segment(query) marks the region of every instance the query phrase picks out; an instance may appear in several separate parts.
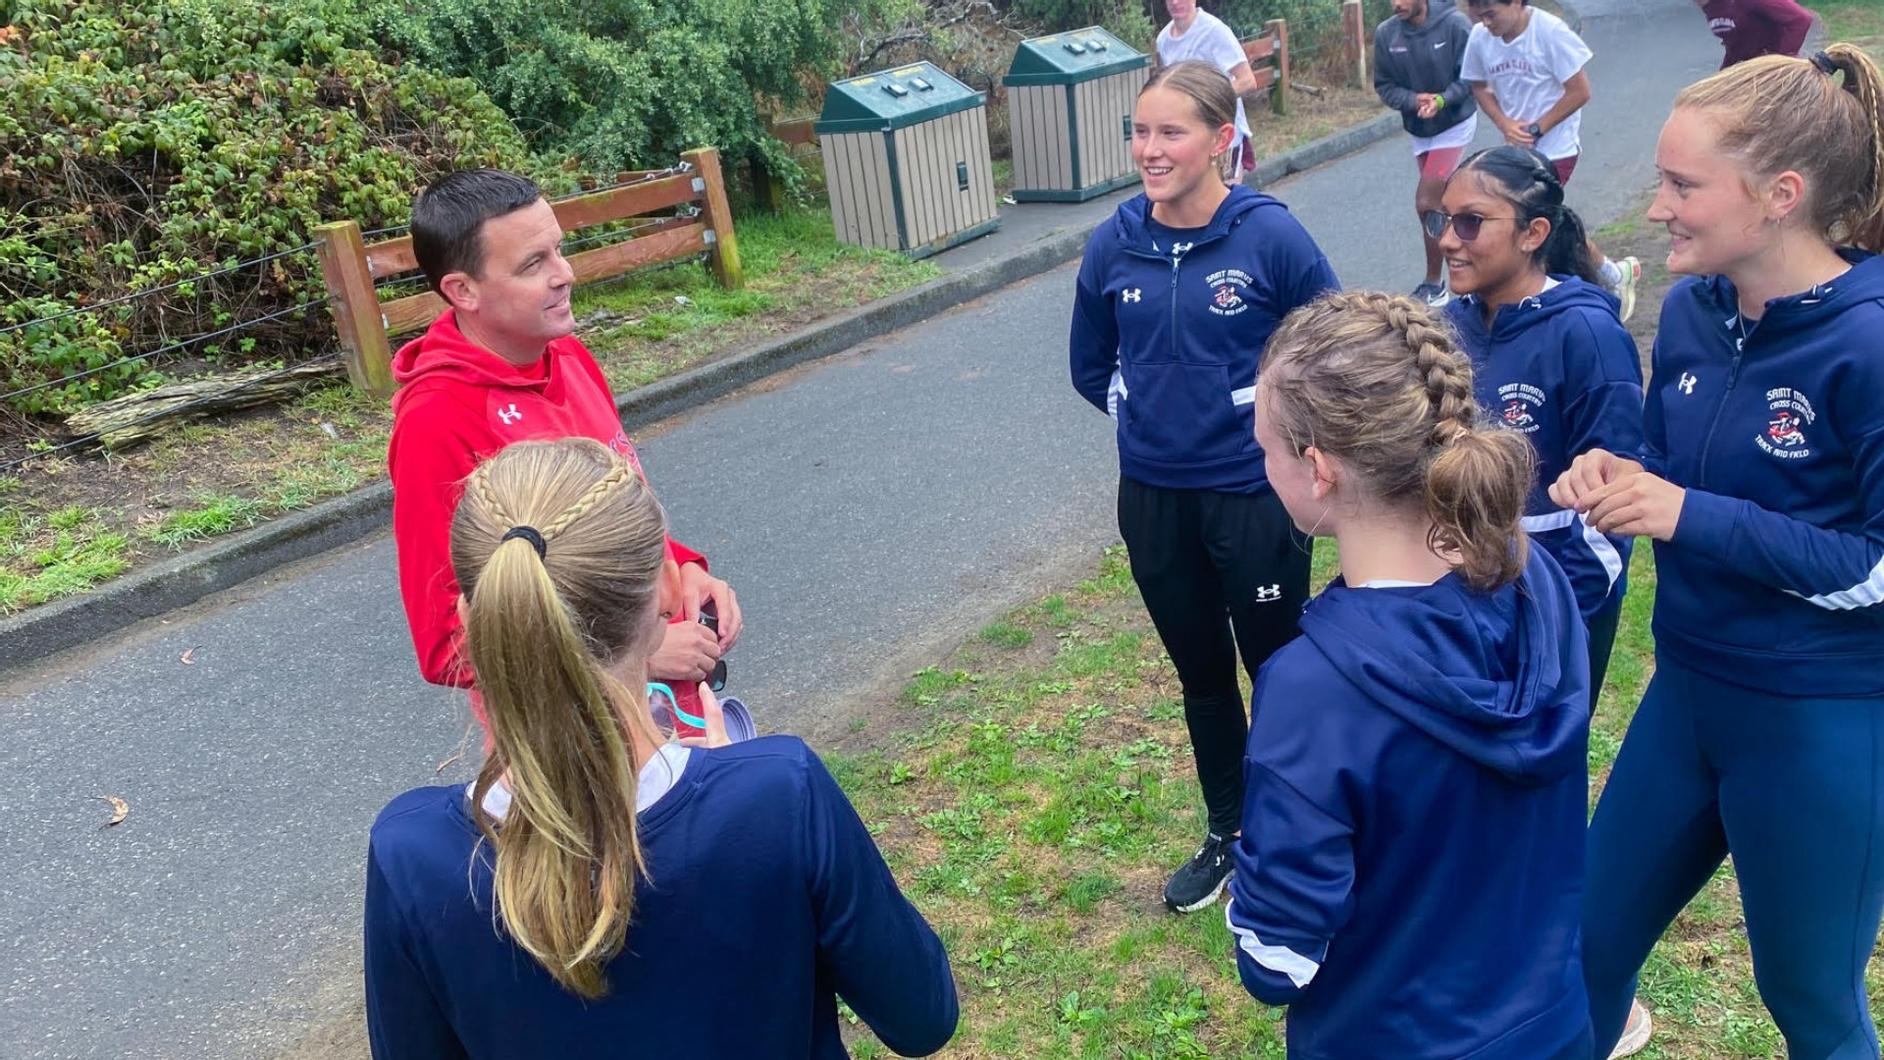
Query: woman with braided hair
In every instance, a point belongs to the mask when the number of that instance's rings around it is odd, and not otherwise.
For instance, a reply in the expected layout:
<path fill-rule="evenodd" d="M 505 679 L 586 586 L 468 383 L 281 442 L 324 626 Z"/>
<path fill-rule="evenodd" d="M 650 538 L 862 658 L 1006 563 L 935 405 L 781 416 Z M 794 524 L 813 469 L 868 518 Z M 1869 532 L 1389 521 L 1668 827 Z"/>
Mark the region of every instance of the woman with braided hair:
<path fill-rule="evenodd" d="M 1427 306 L 1407 297 L 1358 292 L 1326 296 L 1289 316 L 1268 345 L 1258 383 L 1256 428 L 1272 485 L 1298 527 L 1337 541 L 1341 573 L 1302 613 L 1302 635 L 1270 658 L 1256 684 L 1245 764 L 1247 790 L 1228 915 L 1243 985 L 1263 1002 L 1288 1005 L 1289 1058 L 1393 1057 L 1397 1060 L 1588 1060 L 1587 1000 L 1578 961 L 1578 911 L 1587 793 L 1588 694 L 1585 637 L 1572 587 L 1546 551 L 1529 547 L 1520 523 L 1536 457 L 1523 436 L 1485 423 L 1474 395 L 1471 364 Z"/>
<path fill-rule="evenodd" d="M 1640 362 L 1635 342 L 1620 322 L 1617 298 L 1600 287 L 1580 218 L 1564 202 L 1564 188 L 1549 160 L 1534 150 L 1506 145 L 1470 156 L 1445 184 L 1441 210 L 1428 213 L 1425 224 L 1449 264 L 1449 283 L 1457 296 L 1445 309 L 1472 361 L 1478 402 L 1501 424 L 1526 436 L 1538 454 L 1538 480 L 1526 501 L 1524 527 L 1536 544 L 1549 552 L 1569 577 L 1589 633 L 1591 707 L 1598 700 L 1620 615 L 1632 537 L 1595 533 L 1575 512 L 1552 503 L 1546 489 L 1577 455 L 1597 447 L 1631 457 L 1641 456 L 1643 392 Z"/>
<path fill-rule="evenodd" d="M 1599 449 L 1580 455 L 1550 491 L 1600 532 L 1653 538 L 1657 572 L 1655 672 L 1632 721 L 1591 823 L 1584 929 L 1586 970 L 1599 1057 L 1628 1029 L 1620 1053 L 1646 1043 L 1648 1019 L 1631 1005 L 1637 974 L 1660 935 L 1731 853 L 1761 995 L 1795 1060 L 1878 1058 L 1879 1044 L 1867 1004 L 1866 969 L 1884 911 L 1884 362 L 1884 148 L 1884 79 L 1862 49 L 1839 43 L 1810 59 L 1768 55 L 1737 64 L 1681 91 L 1658 141 L 1659 192 L 1647 215 L 1671 234 L 1670 272 L 1690 274 L 1664 300 L 1645 411 L 1645 454 L 1640 461 Z"/>
<path fill-rule="evenodd" d="M 487 707 L 492 748 L 474 784 L 414 789 L 392 801 L 373 826 L 367 873 L 365 964 L 368 1026 L 375 1058 L 563 1058 L 621 1053 L 660 1058 L 845 1057 L 835 1012 L 840 995 L 892 1050 L 912 1057 L 940 1049 L 956 1027 L 957 1001 L 947 959 L 939 939 L 901 894 L 862 823 L 818 758 L 797 738 L 776 735 L 727 746 L 710 690 L 700 686 L 710 734 L 706 741 L 672 742 L 649 719 L 647 663 L 682 596 L 679 570 L 665 550 L 665 515 L 632 465 L 598 441 L 515 443 L 473 471 L 451 525 L 451 553 L 469 651 Z"/>

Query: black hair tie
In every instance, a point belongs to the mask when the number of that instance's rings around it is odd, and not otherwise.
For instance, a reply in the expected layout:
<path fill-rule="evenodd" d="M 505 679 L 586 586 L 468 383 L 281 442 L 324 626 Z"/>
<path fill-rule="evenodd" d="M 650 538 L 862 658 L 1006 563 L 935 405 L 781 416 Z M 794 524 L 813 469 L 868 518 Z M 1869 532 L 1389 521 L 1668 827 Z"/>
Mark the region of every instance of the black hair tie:
<path fill-rule="evenodd" d="M 515 538 L 521 538 L 530 543 L 538 555 L 540 559 L 546 558 L 546 542 L 540 532 L 534 528 L 526 525 L 519 525 L 508 530 L 500 539 L 500 543 Z"/>
<path fill-rule="evenodd" d="M 1828 76 L 1835 74 L 1839 68 L 1835 60 L 1824 51 L 1820 51 L 1811 56 L 1811 61 L 1820 71 Z"/>

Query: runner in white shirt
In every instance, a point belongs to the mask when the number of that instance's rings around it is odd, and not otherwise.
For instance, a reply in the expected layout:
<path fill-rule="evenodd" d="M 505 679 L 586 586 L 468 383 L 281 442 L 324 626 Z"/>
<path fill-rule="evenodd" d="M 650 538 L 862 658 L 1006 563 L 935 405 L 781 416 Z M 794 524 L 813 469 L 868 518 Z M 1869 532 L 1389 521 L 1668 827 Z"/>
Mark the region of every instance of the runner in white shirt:
<path fill-rule="evenodd" d="M 1561 183 L 1567 185 L 1579 159 L 1581 114 L 1592 93 L 1585 67 L 1594 54 L 1583 40 L 1557 16 L 1530 6 L 1527 0 L 1468 0 L 1470 16 L 1476 22 L 1466 46 L 1462 77 L 1472 84 L 1478 105 L 1511 145 L 1536 149 L 1552 162 Z M 1633 313 L 1640 265 L 1634 257 L 1611 262 L 1592 242 L 1589 249 L 1607 287 L 1619 298 L 1624 321 Z"/>
<path fill-rule="evenodd" d="M 1198 7 L 1196 0 L 1166 0 L 1166 8 L 1171 20 L 1159 33 L 1155 46 L 1158 66 L 1169 66 L 1185 60 L 1202 60 L 1214 64 L 1229 77 L 1238 99 L 1235 120 L 1237 138 L 1230 151 L 1230 167 L 1226 183 L 1239 183 L 1244 173 L 1255 169 L 1249 127 L 1242 97 L 1257 90 L 1257 84 L 1246 55 L 1232 30 L 1221 20 Z"/>

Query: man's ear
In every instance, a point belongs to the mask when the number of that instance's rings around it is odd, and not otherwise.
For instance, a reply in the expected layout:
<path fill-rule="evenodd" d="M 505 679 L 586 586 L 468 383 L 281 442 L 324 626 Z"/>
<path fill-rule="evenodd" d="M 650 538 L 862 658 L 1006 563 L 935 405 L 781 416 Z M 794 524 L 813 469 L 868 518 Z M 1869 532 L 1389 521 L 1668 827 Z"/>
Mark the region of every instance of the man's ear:
<path fill-rule="evenodd" d="M 462 271 L 455 271 L 446 274 L 439 283 L 439 292 L 448 304 L 454 309 L 466 312 L 476 312 L 478 300 L 477 283 L 469 274 Z"/>

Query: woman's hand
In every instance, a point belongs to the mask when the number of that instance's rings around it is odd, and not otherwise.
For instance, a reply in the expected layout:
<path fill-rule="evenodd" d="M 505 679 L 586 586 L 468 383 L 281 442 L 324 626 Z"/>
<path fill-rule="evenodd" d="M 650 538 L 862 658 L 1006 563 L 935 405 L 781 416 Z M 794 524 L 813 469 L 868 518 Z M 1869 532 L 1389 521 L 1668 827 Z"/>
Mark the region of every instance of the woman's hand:
<path fill-rule="evenodd" d="M 1628 474 L 1641 473 L 1644 469 L 1640 463 L 1621 457 L 1602 449 L 1594 449 L 1579 455 L 1548 489 L 1550 499 L 1560 507 L 1586 511 L 1585 504 L 1579 503 L 1582 498 Z"/>
<path fill-rule="evenodd" d="M 716 659 L 732 649 L 743 627 L 743 617 L 733 591 L 727 582 L 713 576 L 697 563 L 689 563 L 680 567 L 683 614 L 688 623 L 698 623 L 703 601 L 709 600 L 713 603 L 718 629 L 718 650 L 715 654 Z"/>
<path fill-rule="evenodd" d="M 701 716 L 705 723 L 705 736 L 681 738 L 680 742 L 686 746 L 713 748 L 728 746 L 731 742 L 725 724 L 723 710 L 718 700 L 708 685 L 702 682 L 698 687 Z"/>
<path fill-rule="evenodd" d="M 1578 507 L 1584 510 L 1586 524 L 1602 533 L 1626 536 L 1646 536 L 1659 541 L 1672 541 L 1685 499 L 1685 490 L 1652 473 L 1640 470 L 1627 474 L 1583 497 Z"/>

